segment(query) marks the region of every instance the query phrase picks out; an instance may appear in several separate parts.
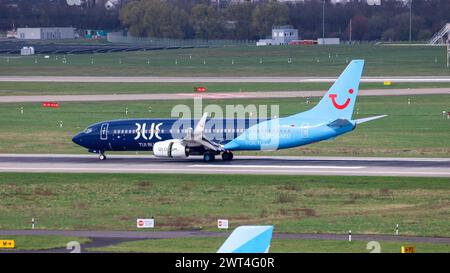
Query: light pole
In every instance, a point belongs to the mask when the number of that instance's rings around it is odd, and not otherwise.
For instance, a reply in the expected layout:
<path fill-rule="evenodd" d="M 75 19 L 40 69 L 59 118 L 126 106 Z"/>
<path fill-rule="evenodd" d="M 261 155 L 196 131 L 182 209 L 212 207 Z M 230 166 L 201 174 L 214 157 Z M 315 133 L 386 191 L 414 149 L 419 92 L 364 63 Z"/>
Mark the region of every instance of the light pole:
<path fill-rule="evenodd" d="M 324 43 L 325 33 L 325 0 L 323 0 L 323 7 L 322 12 L 323 12 L 322 16 L 323 14 L 322 27 L 322 35 L 323 41 Z"/>
<path fill-rule="evenodd" d="M 412 39 L 412 4 L 413 0 L 410 0 L 409 2 L 410 6 L 409 13 L 409 43 L 411 43 Z"/>
<path fill-rule="evenodd" d="M 447 68 L 449 68 L 450 66 L 450 43 L 447 42 Z"/>
<path fill-rule="evenodd" d="M 352 42 L 352 19 L 350 19 L 349 34 L 350 45 Z"/>

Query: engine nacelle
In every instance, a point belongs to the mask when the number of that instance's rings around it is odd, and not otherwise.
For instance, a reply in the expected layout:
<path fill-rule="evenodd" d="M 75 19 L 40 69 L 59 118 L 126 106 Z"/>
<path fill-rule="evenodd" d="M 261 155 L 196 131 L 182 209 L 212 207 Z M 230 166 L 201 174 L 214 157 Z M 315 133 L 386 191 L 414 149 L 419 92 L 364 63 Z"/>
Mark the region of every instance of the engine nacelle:
<path fill-rule="evenodd" d="M 185 158 L 189 156 L 188 149 L 182 143 L 181 145 L 181 140 L 177 139 L 174 139 L 170 140 L 162 141 L 154 143 L 153 150 L 154 156 L 159 157 L 168 157 Z"/>

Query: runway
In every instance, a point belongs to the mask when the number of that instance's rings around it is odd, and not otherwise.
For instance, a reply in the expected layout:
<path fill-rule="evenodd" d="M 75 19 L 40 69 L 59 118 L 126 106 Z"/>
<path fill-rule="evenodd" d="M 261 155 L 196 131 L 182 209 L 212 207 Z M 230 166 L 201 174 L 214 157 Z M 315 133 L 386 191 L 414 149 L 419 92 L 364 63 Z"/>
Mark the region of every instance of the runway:
<path fill-rule="evenodd" d="M 255 92 L 201 93 L 163 93 L 141 94 L 127 94 L 105 95 L 50 95 L 28 96 L 0 96 L 0 103 L 34 102 L 53 101 L 61 102 L 100 101 L 131 101 L 154 100 L 178 100 L 198 98 L 207 99 L 251 99 L 260 98 L 264 99 L 279 98 L 319 97 L 322 97 L 326 91 L 272 91 L 270 92 Z M 360 90 L 358 96 L 387 96 L 437 94 L 450 94 L 450 88 L 433 88 L 431 89 L 386 89 Z"/>
<path fill-rule="evenodd" d="M 246 174 L 269 175 L 310 175 L 355 176 L 394 176 L 417 177 L 450 177 L 450 158 L 371 158 L 343 157 L 292 157 L 270 156 L 242 156 L 236 155 L 234 161 L 226 162 L 219 159 L 212 163 L 204 163 L 201 157 L 195 156 L 185 159 L 174 159 L 156 158 L 152 156 L 109 155 L 107 160 L 101 161 L 94 155 L 73 155 L 65 154 L 61 155 L 21 154 L 0 154 L 0 172 L 42 173 L 46 172 L 61 173 L 173 173 L 200 174 Z"/>
<path fill-rule="evenodd" d="M 172 83 L 240 83 L 244 82 L 251 83 L 328 83 L 333 82 L 337 79 L 334 77 L 164 77 L 154 76 L 132 77 L 113 77 L 91 76 L 0 76 L 0 82 L 81 82 L 92 83 L 96 82 L 101 83 L 155 83 L 159 82 Z M 396 83 L 412 83 L 416 82 L 441 83 L 450 83 L 450 77 L 444 76 L 440 77 L 434 76 L 385 76 L 381 77 L 363 77 L 360 82 L 375 83 L 382 83 L 386 81 L 390 81 Z"/>

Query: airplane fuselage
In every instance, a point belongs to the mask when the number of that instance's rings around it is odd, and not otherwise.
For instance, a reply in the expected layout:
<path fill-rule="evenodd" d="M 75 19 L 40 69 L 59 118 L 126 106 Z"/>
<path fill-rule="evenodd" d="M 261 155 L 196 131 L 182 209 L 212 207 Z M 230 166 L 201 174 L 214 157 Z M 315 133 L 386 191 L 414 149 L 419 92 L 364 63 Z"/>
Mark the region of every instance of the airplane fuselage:
<path fill-rule="evenodd" d="M 300 146 L 335 137 L 346 132 L 353 130 L 354 126 L 337 130 L 329 127 L 326 122 L 310 123 L 292 122 L 282 118 L 262 121 L 254 119 L 209 119 L 206 124 L 211 126 L 205 128 L 204 137 L 224 146 L 225 150 L 277 150 Z M 86 148 L 91 152 L 100 153 L 107 151 L 152 151 L 155 143 L 168 140 L 181 138 L 188 133 L 190 128 L 194 128 L 198 120 L 160 119 L 130 119 L 126 120 L 111 120 L 91 125 L 73 138 L 74 142 Z M 204 147 L 191 147 L 191 154 L 203 154 Z M 177 122 L 185 126 L 174 126 Z"/>

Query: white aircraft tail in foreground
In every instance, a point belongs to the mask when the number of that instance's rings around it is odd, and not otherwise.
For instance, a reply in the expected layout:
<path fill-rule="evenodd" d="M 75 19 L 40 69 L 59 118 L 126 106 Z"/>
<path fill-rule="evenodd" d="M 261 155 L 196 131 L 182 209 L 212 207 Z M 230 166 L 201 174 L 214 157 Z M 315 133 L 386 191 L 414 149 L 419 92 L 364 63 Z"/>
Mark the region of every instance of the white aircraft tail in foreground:
<path fill-rule="evenodd" d="M 273 230 L 273 226 L 240 226 L 235 229 L 216 253 L 268 253 L 269 251 Z"/>

